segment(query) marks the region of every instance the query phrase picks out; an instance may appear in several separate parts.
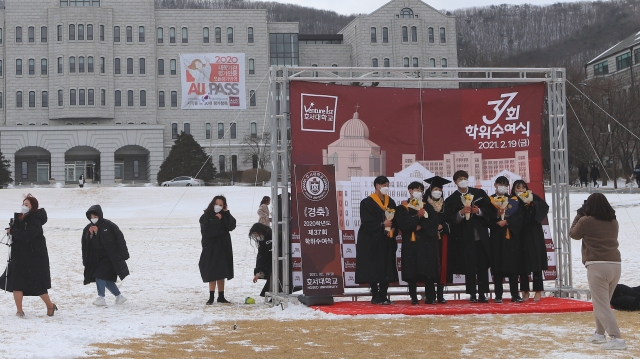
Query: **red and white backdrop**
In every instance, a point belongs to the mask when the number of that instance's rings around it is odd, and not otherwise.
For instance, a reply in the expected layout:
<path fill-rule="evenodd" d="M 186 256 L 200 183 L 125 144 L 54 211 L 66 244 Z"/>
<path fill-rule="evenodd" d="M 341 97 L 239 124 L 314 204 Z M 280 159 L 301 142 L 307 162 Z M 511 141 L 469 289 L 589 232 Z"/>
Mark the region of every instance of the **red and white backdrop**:
<path fill-rule="evenodd" d="M 345 287 L 359 287 L 355 282 L 355 243 L 360 222 L 359 202 L 374 191 L 373 181 L 379 174 L 390 178 L 390 195 L 397 203 L 407 198 L 407 184 L 437 175 L 450 179 L 456 170 L 468 171 L 470 185 L 494 194 L 494 178 L 503 175 L 513 181 L 523 179 L 534 193 L 544 196 L 542 160 L 542 114 L 545 85 L 541 83 L 502 88 L 480 89 L 413 89 L 366 87 L 298 82 L 292 82 L 290 88 L 292 143 L 292 162 L 296 187 L 302 186 L 302 165 L 326 165 L 311 169 L 323 171 L 325 177 L 336 178 L 327 184 L 336 195 L 336 207 L 323 211 L 314 211 L 305 196 L 306 206 L 298 202 L 302 188 L 293 189 L 292 233 L 294 286 L 307 286 L 315 283 L 303 269 L 310 256 L 322 256 L 317 243 L 336 227 L 335 238 L 320 245 L 339 247 L 341 258 L 325 259 L 341 262 Z M 550 269 L 544 273 L 546 280 L 554 280 L 556 276 L 556 260 L 548 220 L 544 225 Z M 452 183 L 444 187 L 444 197 L 457 190 Z M 398 268 L 401 277 L 400 242 L 398 238 Z M 453 284 L 464 283 L 464 276 L 455 276 Z M 303 224 L 318 224 L 314 229 Z M 319 187 L 307 187 L 312 192 Z"/>

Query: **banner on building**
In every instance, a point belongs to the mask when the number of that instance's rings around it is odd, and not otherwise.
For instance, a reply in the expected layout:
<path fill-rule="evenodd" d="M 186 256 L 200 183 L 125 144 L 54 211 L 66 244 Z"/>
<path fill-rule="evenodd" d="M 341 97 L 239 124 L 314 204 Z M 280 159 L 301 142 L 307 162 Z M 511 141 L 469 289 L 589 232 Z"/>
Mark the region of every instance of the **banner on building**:
<path fill-rule="evenodd" d="M 297 218 L 297 228 L 299 228 L 299 238 L 302 269 L 303 293 L 308 296 L 315 296 L 338 295 L 343 293 L 344 287 L 339 230 L 338 222 L 335 181 L 335 170 L 333 165 L 296 165 L 294 169 L 294 179 L 297 202 L 292 212 L 298 213 Z"/>
<path fill-rule="evenodd" d="M 182 94 L 181 109 L 185 110 L 198 109 L 246 109 L 245 72 L 245 53 L 229 53 L 225 54 L 215 53 L 206 53 L 204 54 L 181 54 L 180 59 Z"/>
<path fill-rule="evenodd" d="M 505 176 L 512 182 L 522 178 L 534 193 L 544 196 L 542 158 L 542 114 L 545 85 L 541 83 L 503 88 L 479 89 L 431 89 L 387 88 L 294 82 L 290 85 L 292 142 L 292 164 L 335 165 L 337 209 L 341 241 L 345 287 L 359 286 L 354 282 L 356 238 L 360 223 L 359 202 L 374 191 L 373 181 L 376 176 L 384 175 L 390 178 L 390 196 L 398 203 L 408 198 L 407 187 L 410 182 L 419 181 L 436 175 L 450 179 L 456 170 L 466 170 L 469 174 L 470 186 L 484 189 L 489 195 L 495 192 L 493 184 L 498 176 Z M 547 220 L 543 226 L 547 243 L 549 269 L 544 274 L 547 280 L 556 279 L 555 254 Z M 302 241 L 303 228 L 295 228 L 303 212 L 292 211 L 292 240 L 294 248 Z M 443 189 L 445 198 L 457 189 L 452 182 Z M 464 275 L 456 275 L 453 283 L 464 283 Z M 306 266 L 304 258 L 297 263 L 297 270 Z M 401 245 L 400 241 L 397 254 L 399 270 Z M 294 193 L 294 206 L 299 197 Z"/>

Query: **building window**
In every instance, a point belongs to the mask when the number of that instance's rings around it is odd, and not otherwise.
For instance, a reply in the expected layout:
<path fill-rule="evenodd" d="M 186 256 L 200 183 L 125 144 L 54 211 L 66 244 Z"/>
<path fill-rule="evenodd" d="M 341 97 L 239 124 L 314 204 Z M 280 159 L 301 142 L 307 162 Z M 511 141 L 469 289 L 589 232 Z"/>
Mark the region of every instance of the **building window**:
<path fill-rule="evenodd" d="M 35 75 L 35 59 L 29 59 L 28 62 L 28 74 L 31 75 Z"/>
<path fill-rule="evenodd" d="M 94 72 L 94 60 L 93 56 L 89 56 L 87 59 L 87 72 L 92 73 Z"/>
<path fill-rule="evenodd" d="M 86 27 L 86 37 L 88 41 L 93 41 L 93 25 L 91 24 L 87 24 Z"/>
<path fill-rule="evenodd" d="M 445 28 L 441 27 L 440 30 L 440 43 L 446 43 L 446 33 Z"/>
<path fill-rule="evenodd" d="M 85 63 L 83 55 L 78 58 L 78 67 L 79 73 L 84 73 L 85 67 Z"/>
<path fill-rule="evenodd" d="M 170 75 L 176 75 L 177 73 L 177 64 L 176 59 L 171 59 L 170 62 Z"/>
<path fill-rule="evenodd" d="M 445 68 L 449 66 L 446 65 L 448 65 L 447 60 L 446 58 L 442 58 L 441 61 L 441 67 Z"/>
<path fill-rule="evenodd" d="M 134 106 L 134 95 L 133 90 L 128 90 L 127 93 L 127 104 L 129 107 Z"/>
<path fill-rule="evenodd" d="M 131 58 L 127 58 L 127 74 L 133 74 L 133 59 Z"/>
<path fill-rule="evenodd" d="M 16 43 L 21 43 L 22 41 L 22 28 L 21 26 L 17 26 L 16 29 Z"/>
<path fill-rule="evenodd" d="M 616 57 L 616 63 L 617 71 L 630 67 L 632 58 L 631 55 L 631 51 Z"/>
<path fill-rule="evenodd" d="M 224 124 L 222 123 L 218 123 L 218 139 L 224 139 Z"/>
<path fill-rule="evenodd" d="M 378 60 L 377 58 L 373 58 L 372 61 L 372 67 L 378 67 Z"/>
<path fill-rule="evenodd" d="M 17 76 L 21 76 L 23 71 L 22 70 L 22 59 L 16 59 L 16 74 Z"/>
<path fill-rule="evenodd" d="M 48 92 L 46 91 L 42 91 L 41 96 L 42 107 L 48 107 Z"/>
<path fill-rule="evenodd" d="M 230 126 L 230 139 L 235 139 L 237 138 L 236 123 L 231 123 Z"/>
<path fill-rule="evenodd" d="M 177 123 L 172 123 L 171 126 L 172 139 L 177 139 L 178 137 L 178 127 Z"/>
<path fill-rule="evenodd" d="M 105 35 L 105 30 L 104 25 L 100 25 L 99 30 L 99 39 L 100 41 L 104 41 Z"/>
<path fill-rule="evenodd" d="M 171 107 L 177 107 L 177 91 L 171 91 Z"/>
<path fill-rule="evenodd" d="M 640 60 L 640 49 L 635 49 L 634 52 L 635 63 L 638 64 Z"/>
<path fill-rule="evenodd" d="M 30 43 L 34 43 L 35 41 L 35 29 L 33 26 L 29 26 L 31 27 L 28 27 L 28 42 Z"/>
<path fill-rule="evenodd" d="M 249 74 L 255 74 L 255 63 L 254 59 L 249 59 L 248 65 L 249 69 Z"/>
<path fill-rule="evenodd" d="M 428 42 L 430 43 L 434 43 L 434 28 L 430 27 L 428 29 Z"/>
<path fill-rule="evenodd" d="M 174 27 L 170 27 L 170 34 L 169 32 L 170 39 L 170 43 L 175 43 L 175 38 L 176 34 L 175 29 Z"/>
<path fill-rule="evenodd" d="M 35 91 L 30 91 L 29 94 L 29 107 L 35 107 Z"/>
<path fill-rule="evenodd" d="M 205 126 L 205 139 L 211 139 L 211 123 L 206 123 Z"/>
<path fill-rule="evenodd" d="M 371 39 L 371 43 L 377 43 L 377 34 L 376 29 L 375 27 L 371 27 L 370 32 Z"/>
<path fill-rule="evenodd" d="M 408 30 L 407 26 L 403 26 L 402 29 L 402 42 L 408 42 Z"/>
<path fill-rule="evenodd" d="M 608 74 L 608 61 L 604 61 L 600 63 L 594 65 L 594 76 L 600 76 Z"/>
<path fill-rule="evenodd" d="M 418 41 L 417 38 L 418 37 L 417 32 L 417 28 L 416 26 L 412 26 L 411 29 L 411 40 L 412 42 L 416 42 Z"/>
<path fill-rule="evenodd" d="M 139 26 L 139 42 L 145 42 L 145 27 L 143 26 Z"/>
<path fill-rule="evenodd" d="M 3 62 L 0 58 L 0 76 L 3 76 Z"/>
<path fill-rule="evenodd" d="M 57 25 L 57 41 L 62 41 L 63 37 L 63 32 L 62 27 L 63 29 L 62 25 Z"/>
<path fill-rule="evenodd" d="M 182 27 L 182 43 L 188 43 L 188 31 L 187 27 Z"/>
<path fill-rule="evenodd" d="M 60 89 L 58 91 L 58 99 L 57 97 L 58 102 L 58 106 L 61 107 L 63 106 L 63 91 L 64 90 Z"/>
<path fill-rule="evenodd" d="M 114 100 L 116 108 L 121 106 L 121 92 L 120 90 L 116 90 L 114 96 Z"/>
<path fill-rule="evenodd" d="M 165 95 L 164 91 L 159 91 L 158 98 L 158 107 L 164 108 L 165 106 Z"/>
<path fill-rule="evenodd" d="M 139 178 L 139 162 L 138 160 L 134 160 L 133 163 L 133 177 L 135 178 Z"/>
<path fill-rule="evenodd" d="M 21 108 L 22 108 L 22 91 L 17 91 L 16 94 L 16 107 Z"/>
<path fill-rule="evenodd" d="M 57 62 L 57 66 L 58 64 L 57 72 L 58 74 L 62 74 L 63 72 L 63 59 L 62 57 L 58 57 Z"/>
<path fill-rule="evenodd" d="M 389 58 L 385 58 L 384 61 L 384 67 L 390 67 L 390 60 Z"/>
<path fill-rule="evenodd" d="M 101 106 L 106 106 L 106 91 L 105 89 L 101 89 L 101 93 L 100 98 L 101 102 Z"/>
<path fill-rule="evenodd" d="M 257 167 L 258 169 L 258 156 L 254 154 L 253 156 L 252 154 L 252 168 L 256 169 Z"/>
<path fill-rule="evenodd" d="M 408 57 L 404 57 L 403 60 L 403 66 L 405 67 L 409 67 L 409 59 Z"/>
<path fill-rule="evenodd" d="M 203 43 L 207 44 L 208 42 L 209 44 L 209 29 L 208 27 L 204 27 L 203 30 Z"/>
<path fill-rule="evenodd" d="M 126 29 L 126 41 L 127 43 L 131 43 L 133 41 L 132 38 L 132 26 L 127 26 Z"/>
<path fill-rule="evenodd" d="M 69 72 L 71 73 L 75 73 L 75 57 L 73 56 L 72 55 L 69 59 Z"/>
<path fill-rule="evenodd" d="M 318 77 L 318 72 L 316 71 L 313 72 L 313 77 Z M 312 67 L 318 67 L 318 65 L 316 64 L 312 64 Z"/>
<path fill-rule="evenodd" d="M 190 134 L 190 123 L 184 123 L 183 126 L 183 132 L 186 134 Z"/>
<path fill-rule="evenodd" d="M 48 69 L 47 59 L 46 58 L 42 58 L 44 59 L 41 59 L 41 75 L 47 75 Z"/>
<path fill-rule="evenodd" d="M 74 6 L 92 6 L 99 7 L 100 5 L 100 0 L 60 0 L 60 5 L 61 7 Z"/>
<path fill-rule="evenodd" d="M 383 39 L 383 43 L 388 43 L 388 37 L 389 39 L 388 33 L 388 29 L 387 27 L 383 27 L 382 31 Z"/>
<path fill-rule="evenodd" d="M 94 106 L 95 102 L 94 100 L 95 98 L 94 89 L 88 89 L 87 92 L 87 104 L 90 106 Z"/>
<path fill-rule="evenodd" d="M 217 43 L 221 43 L 221 29 L 220 27 L 216 27 L 215 30 L 215 42 Z"/>
<path fill-rule="evenodd" d="M 76 91 L 75 89 L 71 89 L 70 92 L 70 105 L 76 105 Z"/>
<path fill-rule="evenodd" d="M 250 106 L 256 106 L 256 94 L 255 90 L 251 90 L 250 93 Z"/>
<path fill-rule="evenodd" d="M 70 24 L 69 27 L 69 40 L 75 40 L 75 26 L 74 24 Z"/>
<path fill-rule="evenodd" d="M 219 155 L 219 172 L 222 173 L 226 172 L 225 166 L 226 162 L 225 156 L 223 155 Z"/>
<path fill-rule="evenodd" d="M 253 139 L 257 138 L 257 123 L 255 122 L 251 122 L 250 125 L 250 137 Z"/>
<path fill-rule="evenodd" d="M 232 27 L 228 27 L 227 32 L 228 37 L 228 41 L 226 41 L 230 44 L 234 42 L 233 36 L 234 36 L 233 32 L 233 28 Z"/>
<path fill-rule="evenodd" d="M 115 25 L 113 33 L 114 38 L 114 42 L 120 42 L 120 27 Z"/>
<path fill-rule="evenodd" d="M 78 32 L 78 40 L 84 40 L 84 25 L 80 24 L 79 24 L 77 28 Z"/>
<path fill-rule="evenodd" d="M 22 179 L 26 180 L 27 178 L 28 180 L 28 162 L 24 161 L 23 161 L 21 165 L 22 169 Z"/>
<path fill-rule="evenodd" d="M 164 75 L 164 59 L 158 59 L 158 64 L 157 69 L 159 77 Z"/>
<path fill-rule="evenodd" d="M 232 155 L 231 158 L 231 165 L 232 171 L 237 171 L 237 164 L 238 156 L 236 155 Z"/>
<path fill-rule="evenodd" d="M 254 31 L 253 27 L 249 27 L 248 30 L 248 43 L 254 43 Z"/>
<path fill-rule="evenodd" d="M 419 59 L 416 57 L 414 57 L 413 60 L 413 67 L 419 67 Z"/>
<path fill-rule="evenodd" d="M 100 73 L 105 73 L 105 57 L 100 57 Z"/>
<path fill-rule="evenodd" d="M 146 90 L 141 90 L 140 93 L 140 106 L 142 107 L 146 107 Z"/>
<path fill-rule="evenodd" d="M 157 42 L 158 44 L 162 44 L 163 42 L 163 29 L 162 27 L 158 27 L 157 30 Z"/>
<path fill-rule="evenodd" d="M 79 89 L 78 92 L 78 104 L 82 106 L 86 105 L 85 104 L 85 89 Z"/>
<path fill-rule="evenodd" d="M 429 66 L 432 67 L 436 67 L 436 62 L 435 58 L 431 58 L 429 61 Z"/>
<path fill-rule="evenodd" d="M 408 8 L 403 8 L 400 12 L 400 18 L 406 18 L 404 19 L 413 18 L 414 16 L 412 9 Z"/>
<path fill-rule="evenodd" d="M 146 62 L 145 58 L 140 58 L 139 61 L 139 74 L 141 75 L 145 75 L 146 73 Z"/>

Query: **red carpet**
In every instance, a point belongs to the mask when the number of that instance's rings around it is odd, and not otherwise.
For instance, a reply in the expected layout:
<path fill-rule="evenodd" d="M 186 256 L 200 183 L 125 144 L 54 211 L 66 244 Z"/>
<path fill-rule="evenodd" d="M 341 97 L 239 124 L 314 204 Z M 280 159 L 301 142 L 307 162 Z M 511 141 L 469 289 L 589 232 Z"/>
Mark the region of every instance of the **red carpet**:
<path fill-rule="evenodd" d="M 565 298 L 546 297 L 537 302 L 530 300 L 525 303 L 512 303 L 508 298 L 501 304 L 495 304 L 492 300 L 488 303 L 470 303 L 466 300 L 450 300 L 445 304 L 427 305 L 422 302 L 418 305 L 411 305 L 409 300 L 396 301 L 391 305 L 373 305 L 366 301 L 343 301 L 337 302 L 333 305 L 323 306 L 313 306 L 314 309 L 333 314 L 344 315 L 396 314 L 411 315 L 453 315 L 476 314 L 513 314 L 538 313 L 591 312 L 593 308 L 591 302 L 577 300 Z"/>

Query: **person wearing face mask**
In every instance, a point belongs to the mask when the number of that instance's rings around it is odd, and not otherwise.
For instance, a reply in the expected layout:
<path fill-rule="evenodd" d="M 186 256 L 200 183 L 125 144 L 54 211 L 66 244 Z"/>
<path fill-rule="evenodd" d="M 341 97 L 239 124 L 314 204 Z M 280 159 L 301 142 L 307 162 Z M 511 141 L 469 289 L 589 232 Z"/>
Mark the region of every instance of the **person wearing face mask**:
<path fill-rule="evenodd" d="M 544 290 L 542 270 L 548 270 L 548 261 L 544 231 L 542 227 L 542 223 L 545 219 L 549 211 L 549 206 L 544 199 L 533 193 L 533 200 L 527 204 L 518 196 L 519 204 L 524 210 L 524 219 L 520 235 L 524 253 L 524 266 L 523 273 L 527 273 L 527 276 L 521 276 L 521 288 L 523 292 L 523 300 L 527 301 L 530 295 L 529 290 L 530 290 L 528 273 L 533 273 L 533 291 L 536 292 L 533 299 L 535 302 L 539 301 Z M 511 194 L 515 196 L 529 190 L 527 184 L 522 180 L 516 180 L 513 185 Z"/>
<path fill-rule="evenodd" d="M 523 301 L 519 294 L 518 287 L 518 278 L 520 273 L 524 273 L 522 264 L 524 260 L 520 238 L 520 232 L 522 227 L 524 216 L 524 210 L 519 206 L 519 202 L 517 197 L 509 195 L 509 180 L 504 176 L 499 176 L 495 181 L 494 186 L 496 190 L 495 194 L 491 195 L 492 198 L 502 198 L 506 197 L 508 204 L 506 208 L 500 209 L 494 207 L 491 213 L 490 235 L 493 261 L 491 265 L 491 272 L 494 282 L 495 303 L 502 303 L 504 278 L 508 276 L 511 298 L 511 302 L 522 303 Z"/>
<path fill-rule="evenodd" d="M 389 186 L 389 179 L 384 176 L 378 176 L 374 181 L 375 192 L 360 202 L 360 215 L 361 223 L 357 234 L 356 251 L 356 265 L 355 280 L 357 284 L 366 283 L 370 285 L 372 296 L 371 304 L 389 304 L 393 303 L 388 299 L 387 292 L 389 283 L 398 281 L 396 258 L 397 245 L 393 220 L 387 219 L 385 213 L 387 208 L 395 210 L 397 204 L 388 196 Z M 388 233 L 384 228 L 392 228 Z"/>
<path fill-rule="evenodd" d="M 234 230 L 236 226 L 236 220 L 228 210 L 226 198 L 222 194 L 214 197 L 199 220 L 202 238 L 201 242 L 202 246 L 202 250 L 199 262 L 200 273 L 203 281 L 209 284 L 209 292 L 210 296 L 206 304 L 211 306 L 214 301 L 216 286 L 218 290 L 217 303 L 231 303 L 224 297 L 224 292 L 225 278 L 229 280 L 234 278 L 233 259 L 233 252 L 230 232 Z"/>
<path fill-rule="evenodd" d="M 444 296 L 444 286 L 453 279 L 452 274 L 448 273 L 448 264 L 450 261 L 450 251 L 448 251 L 448 235 L 450 232 L 450 226 L 445 217 L 445 210 L 443 192 L 444 185 L 452 182 L 439 176 L 435 176 L 424 180 L 430 185 L 426 192 L 423 201 L 428 205 L 424 208 L 432 207 L 434 210 L 434 217 L 437 217 L 437 222 L 436 233 L 439 257 L 439 267 L 440 275 L 437 282 L 437 301 L 442 304 L 446 303 Z"/>
<path fill-rule="evenodd" d="M 47 222 L 47 214 L 44 208 L 38 208 L 39 204 L 36 198 L 28 194 L 23 201 L 20 213 L 15 213 L 11 228 L 6 229 L 8 235 L 12 235 L 11 258 L 7 270 L 0 278 L 1 288 L 13 293 L 17 311 L 15 315 L 23 319 L 25 315 L 22 306 L 24 296 L 40 296 L 47 308 L 47 315 L 52 317 L 58 308 L 49 298 L 48 291 L 51 287 L 51 279 L 48 252 L 42 226 Z"/>
<path fill-rule="evenodd" d="M 451 266 L 452 273 L 465 274 L 466 293 L 470 295 L 469 302 L 474 303 L 478 302 L 488 303 L 485 293 L 489 293 L 488 270 L 490 263 L 491 250 L 488 229 L 488 221 L 486 215 L 493 207 L 485 191 L 479 188 L 469 188 L 468 173 L 461 170 L 454 173 L 453 179 L 458 188 L 445 201 L 445 217 L 451 225 L 451 235 L 449 239 L 449 250 L 453 250 L 453 256 Z M 472 203 L 466 207 L 461 197 L 467 194 L 473 195 Z"/>
<path fill-rule="evenodd" d="M 129 257 L 127 245 L 122 232 L 116 224 L 103 217 L 103 212 L 100 205 L 93 205 L 86 211 L 86 216 L 90 223 L 85 226 L 82 236 L 82 255 L 84 270 L 84 285 L 95 282 L 97 288 L 98 296 L 93 304 L 97 306 L 106 306 L 105 287 L 115 296 L 115 304 L 122 304 L 128 299 L 123 296 L 115 283 L 119 276 L 121 281 L 130 274 L 126 262 Z"/>
<path fill-rule="evenodd" d="M 249 231 L 249 237 L 252 243 L 258 250 L 254 272 L 253 283 L 256 283 L 260 279 L 266 279 L 266 282 L 260 294 L 261 297 L 264 297 L 266 292 L 270 289 L 272 266 L 272 232 L 270 227 L 261 223 L 255 223 Z"/>

